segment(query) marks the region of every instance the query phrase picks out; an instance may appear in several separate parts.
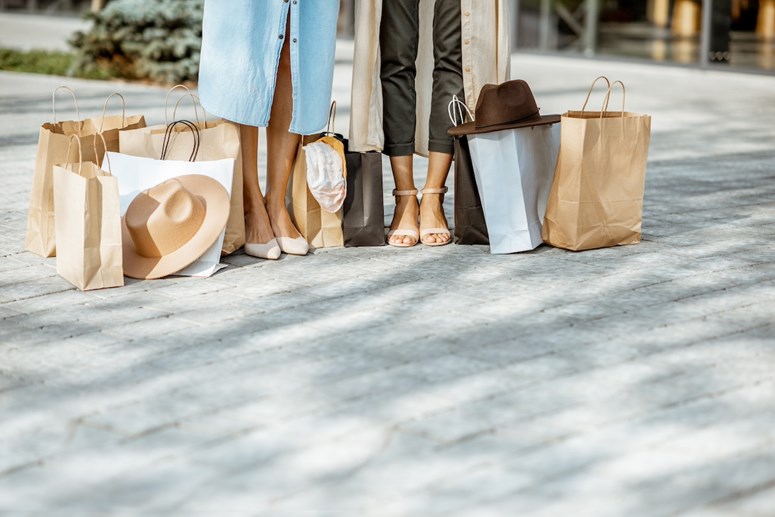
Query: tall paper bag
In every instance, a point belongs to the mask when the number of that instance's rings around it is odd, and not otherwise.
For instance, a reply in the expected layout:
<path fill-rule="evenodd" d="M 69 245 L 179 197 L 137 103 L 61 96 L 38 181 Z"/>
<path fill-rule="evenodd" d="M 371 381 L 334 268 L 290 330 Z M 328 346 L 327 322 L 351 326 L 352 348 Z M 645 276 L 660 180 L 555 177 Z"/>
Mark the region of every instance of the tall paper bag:
<path fill-rule="evenodd" d="M 624 108 L 624 86 L 619 80 L 623 93 L 622 111 L 607 111 L 612 86 L 608 90 L 602 112 L 585 112 L 589 94 L 581 112 L 571 110 L 562 116 L 560 152 L 553 183 L 547 206 L 542 236 L 544 241 L 554 246 L 575 251 L 639 243 L 641 238 L 642 214 L 648 152 L 650 141 L 651 119 L 649 115 L 626 112 Z"/>
<path fill-rule="evenodd" d="M 349 151 L 349 142 L 345 140 L 345 155 L 347 175 L 347 193 L 343 208 L 343 219 L 342 224 L 345 247 L 378 246 L 385 246 L 384 208 L 382 172 L 382 154 L 377 152 L 366 152 L 362 153 Z"/>
<path fill-rule="evenodd" d="M 55 165 L 53 173 L 55 212 L 55 227 L 57 244 L 56 270 L 58 274 L 82 291 L 124 286 L 119 194 L 117 179 L 93 163 L 80 161 L 75 164 Z"/>
<path fill-rule="evenodd" d="M 53 172 L 55 164 L 64 164 L 70 151 L 75 152 L 77 143 L 71 140 L 71 136 L 77 136 L 83 149 L 81 161 L 99 164 L 99 159 L 104 153 L 104 147 L 111 151 L 118 151 L 118 133 L 125 129 L 133 129 L 146 126 L 143 115 L 126 116 L 125 109 L 122 115 L 106 116 L 107 103 L 114 94 L 106 99 L 102 117 L 81 120 L 74 91 L 66 87 L 59 87 L 53 93 L 53 122 L 43 124 L 40 129 L 28 211 L 28 220 L 25 238 L 25 249 L 40 256 L 50 257 L 56 254 Z M 77 115 L 76 120 L 58 121 L 56 114 L 56 93 L 61 90 L 67 90 L 72 95 Z M 100 139 L 96 145 L 94 139 L 95 135 L 102 135 L 107 143 L 103 144 Z"/>
<path fill-rule="evenodd" d="M 301 234 L 313 248 L 340 247 L 344 245 L 343 222 L 342 210 L 332 213 L 322 209 L 308 188 L 307 179 L 306 157 L 303 146 L 318 140 L 318 136 L 304 137 L 300 143 L 293 168 L 290 188 L 291 192 L 291 214 L 295 224 Z"/>
<path fill-rule="evenodd" d="M 244 217 L 242 156 L 239 127 L 234 123 L 221 119 L 212 120 L 200 119 L 196 109 L 200 107 L 197 97 L 190 92 L 182 98 L 191 98 L 194 104 L 195 118 L 193 122 L 199 131 L 200 146 L 195 161 L 216 161 L 226 159 L 233 160 L 234 167 L 231 186 L 230 211 L 222 247 L 222 254 L 227 255 L 236 251 L 245 244 L 245 230 Z M 153 126 L 134 131 L 121 132 L 119 149 L 122 154 L 156 159 L 160 158 L 167 128 L 166 124 Z M 193 135 L 190 131 L 176 129 L 167 157 L 170 160 L 188 160 L 193 144 Z M 177 86 L 168 92 L 167 99 L 172 91 L 181 87 Z M 176 120 L 176 108 L 171 116 Z"/>

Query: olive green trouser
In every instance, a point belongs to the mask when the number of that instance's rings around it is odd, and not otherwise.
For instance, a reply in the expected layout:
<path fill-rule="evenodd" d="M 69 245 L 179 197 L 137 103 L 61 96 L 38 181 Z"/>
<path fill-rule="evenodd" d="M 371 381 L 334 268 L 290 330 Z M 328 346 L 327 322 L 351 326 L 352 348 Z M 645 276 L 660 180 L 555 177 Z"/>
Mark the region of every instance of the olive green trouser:
<path fill-rule="evenodd" d="M 380 31 L 381 77 L 383 100 L 383 127 L 385 138 L 384 153 L 390 156 L 410 156 L 415 152 L 416 108 L 417 97 L 415 85 L 419 32 L 419 0 L 383 0 L 382 18 Z M 464 87 L 462 71 L 461 26 L 461 9 L 460 0 L 435 0 L 433 31 L 434 59 L 433 87 L 429 125 L 429 151 L 453 154 L 453 139 L 446 133 L 451 126 L 448 114 L 448 104 L 454 94 L 464 99 Z"/>

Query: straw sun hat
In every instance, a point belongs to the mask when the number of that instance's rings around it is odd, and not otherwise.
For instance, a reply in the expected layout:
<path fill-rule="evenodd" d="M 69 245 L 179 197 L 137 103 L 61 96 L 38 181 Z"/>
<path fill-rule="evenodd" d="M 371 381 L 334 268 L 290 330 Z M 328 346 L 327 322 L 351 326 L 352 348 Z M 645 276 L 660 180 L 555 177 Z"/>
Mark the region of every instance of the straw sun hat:
<path fill-rule="evenodd" d="M 187 175 L 168 180 L 138 194 L 130 204 L 122 221 L 124 274 L 128 277 L 139 279 L 156 279 L 176 273 L 199 259 L 218 239 L 226 225 L 229 214 L 230 202 L 227 190 L 217 181 L 204 175 Z"/>

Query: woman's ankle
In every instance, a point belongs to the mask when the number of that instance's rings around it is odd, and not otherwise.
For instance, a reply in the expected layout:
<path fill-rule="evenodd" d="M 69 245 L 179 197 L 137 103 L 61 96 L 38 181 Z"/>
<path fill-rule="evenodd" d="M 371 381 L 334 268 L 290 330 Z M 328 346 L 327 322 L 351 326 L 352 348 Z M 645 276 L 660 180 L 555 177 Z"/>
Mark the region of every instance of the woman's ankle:
<path fill-rule="evenodd" d="M 285 197 L 283 196 L 276 197 L 268 193 L 265 196 L 265 205 L 266 209 L 269 214 L 276 214 L 279 212 L 288 211 L 285 203 Z"/>

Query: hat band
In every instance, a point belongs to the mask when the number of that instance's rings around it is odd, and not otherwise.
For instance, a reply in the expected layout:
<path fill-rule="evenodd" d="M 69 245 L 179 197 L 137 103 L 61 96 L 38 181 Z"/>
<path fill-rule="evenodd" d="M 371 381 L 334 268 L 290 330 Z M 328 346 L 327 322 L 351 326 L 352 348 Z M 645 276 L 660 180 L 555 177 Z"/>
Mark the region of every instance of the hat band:
<path fill-rule="evenodd" d="M 540 118 L 540 108 L 539 110 L 529 115 L 519 119 L 507 121 L 503 121 L 485 125 L 481 125 L 477 122 L 475 122 L 475 128 L 480 129 L 508 124 L 515 124 L 528 121 L 535 118 Z"/>

